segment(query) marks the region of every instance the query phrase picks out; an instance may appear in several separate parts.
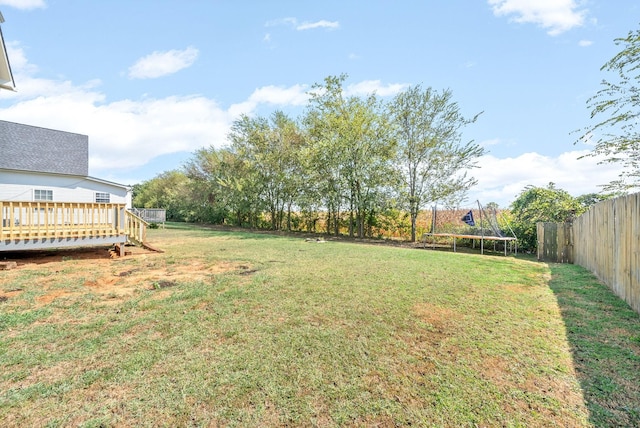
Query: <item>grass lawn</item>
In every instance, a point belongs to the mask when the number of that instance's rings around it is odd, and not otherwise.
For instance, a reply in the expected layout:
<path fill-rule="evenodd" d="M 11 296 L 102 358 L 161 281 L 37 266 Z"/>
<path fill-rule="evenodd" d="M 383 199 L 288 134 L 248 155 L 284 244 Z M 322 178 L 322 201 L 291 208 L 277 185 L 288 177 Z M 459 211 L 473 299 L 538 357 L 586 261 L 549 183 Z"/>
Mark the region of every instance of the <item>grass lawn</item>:
<path fill-rule="evenodd" d="M 577 266 L 548 265 L 518 258 L 484 256 L 342 242 L 307 242 L 302 238 L 212 230 L 172 224 L 166 230 L 149 230 L 150 242 L 165 253 L 140 253 L 114 260 L 103 257 L 83 257 L 71 252 L 0 273 L 0 426 L 418 426 L 563 426 L 640 426 L 640 317 Z"/>

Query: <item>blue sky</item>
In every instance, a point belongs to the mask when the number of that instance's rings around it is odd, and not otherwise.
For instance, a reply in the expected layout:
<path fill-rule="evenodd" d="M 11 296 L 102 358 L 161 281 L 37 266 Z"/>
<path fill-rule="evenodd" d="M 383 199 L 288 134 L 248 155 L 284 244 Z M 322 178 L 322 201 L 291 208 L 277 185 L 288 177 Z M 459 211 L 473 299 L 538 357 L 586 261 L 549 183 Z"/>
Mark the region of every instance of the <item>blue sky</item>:
<path fill-rule="evenodd" d="M 2 28 L 18 92 L 0 91 L 0 119 L 89 135 L 90 175 L 130 185 L 179 167 L 200 147 L 224 146 L 230 125 L 241 113 L 266 116 L 278 108 L 295 117 L 302 114 L 310 86 L 330 75 L 348 74 L 347 90 L 354 95 L 374 92 L 387 99 L 411 85 L 451 90 L 462 111 L 469 117 L 483 111 L 477 122 L 465 128 L 463 138 L 483 145 L 489 151 L 473 174 L 480 183 L 469 193 L 469 203 L 494 201 L 506 207 L 526 185 L 544 186 L 551 181 L 575 195 L 596 191 L 619 174 L 618 166 L 598 165 L 595 159 L 576 159 L 591 149 L 589 142 L 573 145 L 578 135 L 571 132 L 592 123 L 585 101 L 599 89 L 601 80 L 607 77 L 599 68 L 620 49 L 612 41 L 639 27 L 640 5 L 636 0 L 596 0 L 298 1 L 216 1 L 138 0 L 134 1 L 0 0 L 0 9 L 5 19 Z"/>

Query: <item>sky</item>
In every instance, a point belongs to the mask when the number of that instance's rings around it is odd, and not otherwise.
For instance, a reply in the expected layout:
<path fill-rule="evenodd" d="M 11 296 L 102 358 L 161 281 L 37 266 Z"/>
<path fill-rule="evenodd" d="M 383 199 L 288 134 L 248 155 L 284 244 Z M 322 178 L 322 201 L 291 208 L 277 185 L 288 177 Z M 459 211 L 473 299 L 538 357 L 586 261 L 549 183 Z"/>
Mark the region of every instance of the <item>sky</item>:
<path fill-rule="evenodd" d="M 449 89 L 466 118 L 482 112 L 477 121 L 463 128 L 462 142 L 473 141 L 487 150 L 472 173 L 479 183 L 469 192 L 467 204 L 495 202 L 506 208 L 528 186 L 545 186 L 550 182 L 576 196 L 597 191 L 620 174 L 619 165 L 598 164 L 599 158 L 579 158 L 594 149 L 590 141 L 578 141 L 579 130 L 594 124 L 586 101 L 597 92 L 607 75 L 600 68 L 622 48 L 613 41 L 639 28 L 640 4 L 637 0 L 377 0 L 360 1 L 240 0 L 120 0 L 98 1 L 62 0 L 0 0 L 1 25 L 17 91 L 0 91 L 0 120 L 89 135 L 89 175 L 131 186 L 179 168 L 201 147 L 225 147 L 231 124 L 243 114 L 267 117 L 278 109 L 295 118 L 303 115 L 311 86 L 330 76 L 346 75 L 345 92 L 365 96 L 373 92 L 386 101 L 408 87 L 418 85 L 440 91 Z"/>

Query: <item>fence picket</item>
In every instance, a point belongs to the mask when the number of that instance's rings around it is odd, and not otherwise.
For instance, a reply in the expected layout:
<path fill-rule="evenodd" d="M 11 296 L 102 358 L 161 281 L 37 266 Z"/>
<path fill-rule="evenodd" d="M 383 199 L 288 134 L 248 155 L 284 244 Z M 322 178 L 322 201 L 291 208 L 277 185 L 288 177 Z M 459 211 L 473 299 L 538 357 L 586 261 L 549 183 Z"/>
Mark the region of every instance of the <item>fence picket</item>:
<path fill-rule="evenodd" d="M 639 193 L 597 203 L 573 222 L 574 257 L 575 263 L 584 267 L 595 274 L 602 281 L 617 295 L 628 303 L 636 312 L 640 313 L 640 193 Z"/>

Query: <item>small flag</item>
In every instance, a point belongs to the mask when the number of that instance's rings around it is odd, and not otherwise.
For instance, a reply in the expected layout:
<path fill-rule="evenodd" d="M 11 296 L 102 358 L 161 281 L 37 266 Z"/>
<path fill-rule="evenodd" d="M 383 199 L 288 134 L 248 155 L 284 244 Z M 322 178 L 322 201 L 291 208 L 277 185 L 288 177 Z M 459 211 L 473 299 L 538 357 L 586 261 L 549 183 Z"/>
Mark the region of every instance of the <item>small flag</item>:
<path fill-rule="evenodd" d="M 472 211 L 471 210 L 464 216 L 463 216 L 461 220 L 470 226 L 475 226 L 475 222 L 474 220 Z"/>

